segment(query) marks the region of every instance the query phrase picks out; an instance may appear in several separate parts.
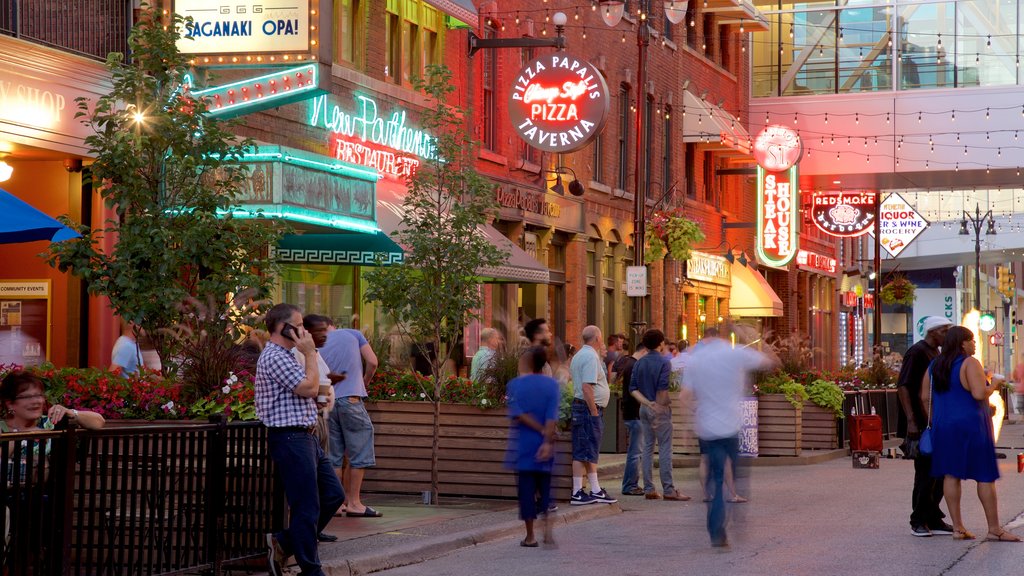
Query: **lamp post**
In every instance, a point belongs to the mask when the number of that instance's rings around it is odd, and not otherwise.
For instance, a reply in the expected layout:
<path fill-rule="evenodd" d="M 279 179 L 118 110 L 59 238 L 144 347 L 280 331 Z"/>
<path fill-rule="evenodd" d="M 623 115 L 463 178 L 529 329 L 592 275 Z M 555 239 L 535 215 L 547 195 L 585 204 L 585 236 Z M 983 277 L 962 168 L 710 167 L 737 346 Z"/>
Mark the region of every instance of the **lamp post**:
<path fill-rule="evenodd" d="M 991 208 L 983 216 L 980 211 L 980 205 L 976 203 L 976 211 L 973 216 L 967 211 L 963 211 L 963 216 L 960 227 L 959 235 L 969 235 L 968 222 L 970 222 L 974 230 L 975 240 L 975 304 L 974 308 L 980 312 L 981 308 L 980 295 L 980 238 L 982 225 L 987 222 L 985 235 L 995 235 L 996 231 L 993 214 Z"/>
<path fill-rule="evenodd" d="M 634 235 L 634 266 L 644 266 L 646 226 L 646 215 L 645 210 L 647 195 L 644 158 L 645 133 L 648 128 L 645 124 L 647 100 L 646 95 L 647 69 L 647 52 L 650 42 L 651 32 L 648 16 L 651 11 L 651 0 L 638 0 L 637 21 L 637 36 L 638 60 L 636 88 L 637 99 L 636 114 L 635 170 L 633 203 Z M 626 3 L 622 0 L 601 0 L 599 7 L 602 19 L 607 26 L 614 28 L 622 21 Z M 645 316 L 645 296 L 634 296 L 632 329 L 637 343 L 646 325 Z M 685 17 L 687 2 L 663 1 L 665 17 L 673 24 L 681 22 Z"/>

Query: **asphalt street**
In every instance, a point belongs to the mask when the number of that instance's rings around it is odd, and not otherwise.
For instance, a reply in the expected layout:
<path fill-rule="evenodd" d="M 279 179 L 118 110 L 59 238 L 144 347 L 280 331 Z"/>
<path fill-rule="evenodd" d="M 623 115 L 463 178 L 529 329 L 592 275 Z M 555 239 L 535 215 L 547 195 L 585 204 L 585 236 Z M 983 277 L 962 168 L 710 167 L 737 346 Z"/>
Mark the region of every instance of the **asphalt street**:
<path fill-rule="evenodd" d="M 1024 563 L 1024 544 L 952 540 L 951 536 L 912 537 L 908 523 L 913 469 L 910 461 L 882 459 L 880 469 L 853 469 L 849 457 L 813 465 L 751 468 L 739 489 L 751 502 L 730 505 L 729 549 L 711 549 L 705 528 L 706 505 L 698 501 L 685 502 L 646 501 L 641 497 L 620 497 L 623 513 L 562 526 L 555 533 L 557 548 L 520 548 L 519 535 L 468 547 L 426 562 L 376 573 L 386 575 L 479 576 L 569 574 L 605 575 L 697 574 L 746 575 L 782 574 L 789 575 L 938 575 L 1019 574 Z M 997 484 L 1001 522 L 1024 537 L 1024 475 L 1016 472 L 1016 448 L 1000 464 L 1002 478 Z M 983 513 L 972 481 L 964 485 L 963 507 L 966 527 L 982 539 L 986 531 Z M 692 469 L 675 469 L 677 486 L 687 494 L 698 494 L 696 471 Z M 1004 439 L 1001 445 L 1024 446 L 1024 439 Z M 603 486 L 617 488 L 617 482 L 608 478 Z"/>

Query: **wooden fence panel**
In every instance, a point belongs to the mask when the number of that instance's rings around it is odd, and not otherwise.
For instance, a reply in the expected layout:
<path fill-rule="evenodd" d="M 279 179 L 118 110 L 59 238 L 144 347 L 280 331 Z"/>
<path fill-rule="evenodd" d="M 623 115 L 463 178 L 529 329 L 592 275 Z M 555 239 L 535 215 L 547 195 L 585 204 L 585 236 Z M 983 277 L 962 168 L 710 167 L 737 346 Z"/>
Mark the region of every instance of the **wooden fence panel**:
<path fill-rule="evenodd" d="M 515 473 L 504 466 L 508 441 L 509 421 L 504 409 L 484 410 L 472 406 L 445 404 L 441 408 L 439 439 L 439 480 L 441 493 L 449 495 L 516 497 Z M 368 402 L 366 406 L 374 425 L 377 465 L 366 470 L 363 488 L 367 491 L 413 493 L 429 490 L 433 408 L 429 402 Z M 571 487 L 571 449 L 569 433 L 560 433 L 552 482 L 556 495 L 566 497 Z"/>

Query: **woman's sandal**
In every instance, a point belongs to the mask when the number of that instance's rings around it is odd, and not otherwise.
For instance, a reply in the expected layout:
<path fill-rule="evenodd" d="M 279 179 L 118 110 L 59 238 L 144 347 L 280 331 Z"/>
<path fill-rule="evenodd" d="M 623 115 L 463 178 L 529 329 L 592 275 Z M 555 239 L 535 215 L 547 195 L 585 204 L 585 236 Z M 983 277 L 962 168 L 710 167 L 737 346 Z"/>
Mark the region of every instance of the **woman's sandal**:
<path fill-rule="evenodd" d="M 1022 542 L 1021 538 L 1005 530 L 1000 530 L 999 533 L 988 532 L 985 538 L 985 541 L 1002 542 Z"/>
<path fill-rule="evenodd" d="M 953 540 L 973 540 L 976 538 L 974 534 L 966 530 L 958 530 L 954 529 L 952 536 Z"/>

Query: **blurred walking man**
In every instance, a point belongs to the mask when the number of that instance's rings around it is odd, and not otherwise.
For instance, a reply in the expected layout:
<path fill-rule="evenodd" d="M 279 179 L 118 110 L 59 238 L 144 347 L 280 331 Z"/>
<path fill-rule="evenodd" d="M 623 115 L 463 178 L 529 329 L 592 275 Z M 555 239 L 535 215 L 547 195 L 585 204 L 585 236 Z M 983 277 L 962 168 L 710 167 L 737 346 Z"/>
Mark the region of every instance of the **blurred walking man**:
<path fill-rule="evenodd" d="M 599 484 L 597 469 L 598 456 L 603 430 L 603 412 L 610 400 L 610 391 L 602 357 L 597 349 L 602 343 L 602 335 L 599 327 L 591 325 L 584 328 L 582 333 L 583 345 L 573 357 L 570 366 L 574 395 L 571 410 L 572 426 L 572 488 L 571 505 L 582 505 L 617 502 Z M 585 472 L 588 477 L 589 493 L 583 490 L 583 477 Z"/>
<path fill-rule="evenodd" d="M 694 347 L 683 374 L 683 387 L 695 399 L 694 426 L 702 454 L 708 458 L 708 476 L 704 484 L 712 496 L 707 510 L 707 527 L 713 547 L 729 546 L 726 530 L 725 499 L 723 487 L 725 466 L 728 461 L 734 469 L 738 457 L 739 435 L 742 424 L 741 402 L 749 371 L 771 367 L 776 361 L 755 350 L 744 347 L 733 348 L 727 340 L 721 338 L 716 327 L 705 330 L 704 338 Z"/>
<path fill-rule="evenodd" d="M 255 403 L 258 417 L 268 429 L 269 452 L 280 475 L 290 510 L 289 527 L 283 532 L 267 534 L 269 568 L 273 576 L 284 575 L 284 561 L 293 554 L 304 576 L 323 576 L 317 549 L 317 534 L 323 530 L 345 499 L 344 491 L 313 432 L 317 414 L 316 398 L 319 387 L 319 371 L 314 340 L 304 328 L 301 311 L 293 305 L 279 303 L 266 314 L 266 326 L 271 338 L 257 361 L 255 380 Z M 297 347 L 304 357 L 305 366 L 300 366 L 291 349 Z"/>

